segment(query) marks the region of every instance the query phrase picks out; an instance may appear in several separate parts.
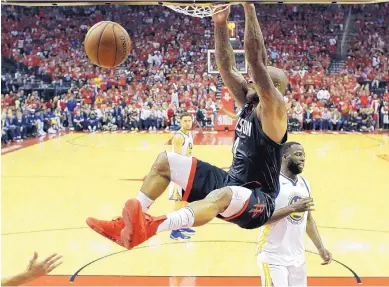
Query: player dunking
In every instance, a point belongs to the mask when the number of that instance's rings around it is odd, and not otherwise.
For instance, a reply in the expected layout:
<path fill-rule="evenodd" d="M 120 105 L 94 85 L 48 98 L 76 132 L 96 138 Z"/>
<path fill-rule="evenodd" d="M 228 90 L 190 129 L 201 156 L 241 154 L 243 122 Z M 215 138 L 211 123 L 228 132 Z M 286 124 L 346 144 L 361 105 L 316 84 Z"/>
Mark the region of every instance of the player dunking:
<path fill-rule="evenodd" d="M 191 157 L 193 149 L 193 138 L 191 132 L 192 127 L 193 123 L 193 116 L 189 113 L 182 113 L 180 116 L 180 130 L 176 132 L 172 140 L 173 152 L 184 156 Z M 171 182 L 169 189 L 169 200 L 176 200 L 176 211 L 186 205 L 182 200 L 183 188 Z M 190 235 L 194 234 L 195 230 L 188 228 L 183 228 L 176 230 L 171 231 L 170 238 L 176 240 L 185 240 L 190 239 Z"/>
<path fill-rule="evenodd" d="M 307 286 L 307 282 L 305 258 L 304 237 L 306 232 L 318 250 L 321 257 L 324 261 L 322 264 L 329 264 L 332 259 L 331 253 L 325 249 L 319 234 L 314 220 L 311 213 L 313 206 L 313 201 L 310 197 L 310 187 L 308 181 L 299 175 L 303 171 L 305 160 L 305 153 L 302 145 L 296 142 L 287 142 L 284 147 L 280 179 L 281 186 L 279 194 L 276 199 L 276 210 L 265 226 L 261 228 L 258 246 L 258 262 L 261 274 L 262 286 L 272 286 L 276 287 L 295 286 Z"/>
<path fill-rule="evenodd" d="M 229 9 L 214 15 L 215 27 L 217 64 L 224 82 L 234 97 L 238 105 L 242 108 L 235 131 L 235 142 L 233 148 L 233 160 L 231 168 L 228 173 L 205 162 L 165 151 L 159 155 L 145 179 L 136 199 L 128 199 L 122 212 L 123 217 L 112 221 L 103 221 L 92 218 L 87 218 L 87 224 L 98 233 L 122 246 L 130 249 L 140 244 L 159 232 L 175 230 L 185 227 L 200 226 L 205 224 L 217 217 L 247 229 L 257 228 L 265 224 L 274 211 L 274 201 L 279 190 L 279 181 L 282 147 L 286 139 L 287 116 L 282 94 L 286 91 L 287 79 L 282 71 L 267 66 L 267 60 L 263 37 L 256 15 L 254 5 L 244 4 L 246 21 L 245 34 L 245 52 L 251 73 L 253 83 L 249 85 L 235 69 L 232 49 L 229 40 L 227 22 Z M 146 213 L 150 205 L 165 191 L 171 180 L 184 189 L 183 200 L 190 202 L 188 206 L 160 217 L 152 217 Z"/>

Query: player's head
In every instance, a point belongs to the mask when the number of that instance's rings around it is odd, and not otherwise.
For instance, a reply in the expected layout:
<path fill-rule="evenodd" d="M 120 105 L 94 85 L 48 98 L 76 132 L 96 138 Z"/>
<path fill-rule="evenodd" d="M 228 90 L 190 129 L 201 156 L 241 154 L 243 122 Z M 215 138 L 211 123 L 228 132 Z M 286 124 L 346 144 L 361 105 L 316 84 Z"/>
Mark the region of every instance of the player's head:
<path fill-rule="evenodd" d="M 181 129 L 187 130 L 191 130 L 192 129 L 193 119 L 192 115 L 189 113 L 185 112 L 180 115 L 180 121 Z"/>
<path fill-rule="evenodd" d="M 276 89 L 283 96 L 286 92 L 288 83 L 288 79 L 284 71 L 280 69 L 276 68 L 272 66 L 267 66 L 267 71 L 270 77 L 271 78 Z M 249 87 L 250 89 L 247 95 L 247 101 L 250 102 L 254 103 L 254 104 L 259 102 L 259 98 L 255 91 L 253 82 L 250 75 L 249 83 Z"/>
<path fill-rule="evenodd" d="M 283 166 L 287 168 L 290 172 L 296 175 L 301 173 L 303 170 L 305 162 L 305 154 L 303 146 L 300 143 L 296 142 L 287 142 L 284 146 L 283 151 L 282 162 Z"/>

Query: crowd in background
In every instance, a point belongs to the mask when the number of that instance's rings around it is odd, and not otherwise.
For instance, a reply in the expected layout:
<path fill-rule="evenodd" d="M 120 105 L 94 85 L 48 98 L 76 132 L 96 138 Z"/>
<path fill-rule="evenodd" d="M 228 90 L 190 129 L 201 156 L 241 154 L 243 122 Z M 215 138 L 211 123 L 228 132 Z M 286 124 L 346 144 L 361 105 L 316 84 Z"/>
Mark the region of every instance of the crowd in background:
<path fill-rule="evenodd" d="M 93 6 L 71 7 L 34 7 L 2 6 L 2 57 L 16 65 L 16 71 L 2 71 L 2 138 L 5 142 L 52 133 L 65 128 L 90 131 L 100 129 L 109 130 L 126 129 L 135 131 L 177 128 L 176 116 L 183 110 L 192 112 L 200 126 L 212 128 L 217 111 L 217 93 L 221 86 L 219 75 L 207 73 L 207 50 L 214 48 L 213 28 L 211 19 L 192 18 L 159 6 Z M 289 108 L 289 128 L 293 130 L 310 129 L 323 130 L 334 129 L 370 131 L 378 129 L 388 129 L 388 109 L 389 95 L 388 88 L 379 90 L 383 84 L 389 84 L 389 34 L 385 31 L 389 23 L 389 3 L 384 4 L 356 6 L 325 5 L 261 5 L 257 10 L 268 51 L 269 64 L 285 69 L 289 78 L 289 86 L 285 98 Z M 82 43 L 88 28 L 102 20 L 115 21 L 124 26 L 131 36 L 133 49 L 124 65 L 116 69 L 102 69 L 92 65 L 85 55 Z M 347 60 L 344 66 L 338 73 L 328 73 L 331 57 L 336 54 L 350 13 L 355 13 L 354 35 L 348 42 Z M 232 9 L 231 17 L 237 24 L 237 37 L 233 44 L 235 49 L 243 49 L 244 16 L 242 7 L 237 6 Z M 61 92 L 43 97 L 41 91 L 52 87 Z"/>

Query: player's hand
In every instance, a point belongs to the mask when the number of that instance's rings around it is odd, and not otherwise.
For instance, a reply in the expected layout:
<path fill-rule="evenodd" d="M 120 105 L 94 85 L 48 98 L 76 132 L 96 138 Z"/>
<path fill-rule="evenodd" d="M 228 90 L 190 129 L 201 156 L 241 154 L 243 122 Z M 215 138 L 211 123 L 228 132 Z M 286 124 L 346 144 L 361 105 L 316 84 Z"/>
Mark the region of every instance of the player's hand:
<path fill-rule="evenodd" d="M 217 8 L 215 12 L 213 13 L 212 17 L 213 21 L 217 24 L 221 24 L 226 23 L 227 20 L 229 16 L 230 12 L 230 7 L 228 7 L 228 8 L 222 11 L 218 12 L 218 11 L 224 9 L 222 8 Z"/>
<path fill-rule="evenodd" d="M 311 198 L 304 198 L 297 201 L 290 206 L 293 210 L 295 212 L 301 212 L 310 211 L 314 211 L 313 206 L 314 206 L 313 199 Z"/>
<path fill-rule="evenodd" d="M 332 255 L 329 251 L 324 248 L 321 248 L 317 251 L 319 251 L 320 256 L 324 261 L 324 262 L 320 264 L 322 265 L 326 265 L 331 263 L 332 259 Z"/>
<path fill-rule="evenodd" d="M 41 276 L 47 275 L 49 273 L 57 267 L 63 263 L 59 260 L 63 257 L 55 253 L 51 255 L 42 261 L 40 262 L 37 261 L 38 257 L 37 251 L 36 253 L 35 251 L 33 257 L 30 261 L 26 271 L 29 277 L 29 280 L 33 280 Z"/>

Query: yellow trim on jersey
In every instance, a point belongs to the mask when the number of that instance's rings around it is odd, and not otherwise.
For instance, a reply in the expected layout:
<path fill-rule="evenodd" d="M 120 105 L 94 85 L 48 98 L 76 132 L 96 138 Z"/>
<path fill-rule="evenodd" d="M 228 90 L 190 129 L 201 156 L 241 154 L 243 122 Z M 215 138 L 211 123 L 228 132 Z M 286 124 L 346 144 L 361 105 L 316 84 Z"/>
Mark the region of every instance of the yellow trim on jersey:
<path fill-rule="evenodd" d="M 267 237 L 270 231 L 270 225 L 266 225 L 265 227 L 262 235 L 258 242 L 257 249 L 257 254 L 261 252 L 263 247 L 266 242 Z"/>
<path fill-rule="evenodd" d="M 262 267 L 265 280 L 265 287 L 272 287 L 272 281 L 270 273 L 270 271 L 269 267 L 267 263 L 262 262 Z"/>

